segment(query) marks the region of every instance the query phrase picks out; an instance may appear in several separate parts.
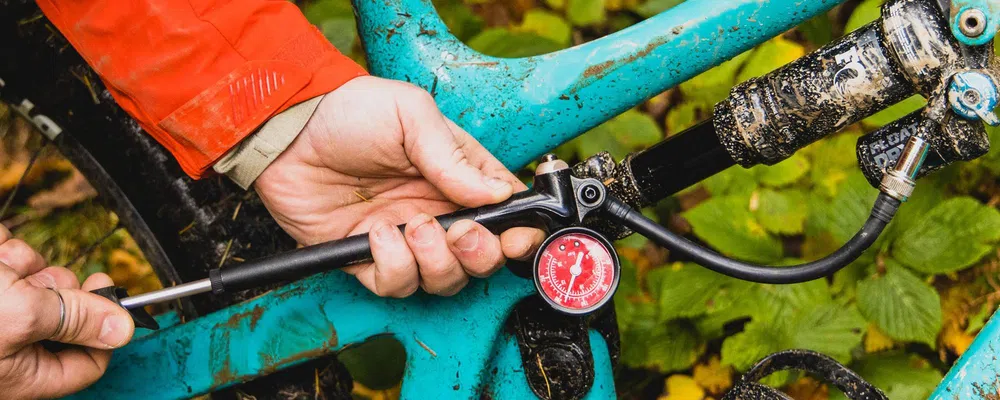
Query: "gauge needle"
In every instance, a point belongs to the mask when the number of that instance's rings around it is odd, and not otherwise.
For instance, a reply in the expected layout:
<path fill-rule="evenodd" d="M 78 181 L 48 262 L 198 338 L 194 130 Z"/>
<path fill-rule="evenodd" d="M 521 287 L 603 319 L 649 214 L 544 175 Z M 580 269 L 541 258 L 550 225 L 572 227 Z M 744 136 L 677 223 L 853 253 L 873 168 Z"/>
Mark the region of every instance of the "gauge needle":
<path fill-rule="evenodd" d="M 581 266 L 584 255 L 584 252 L 579 252 L 575 263 L 571 266 L 569 271 L 571 275 L 571 279 L 567 288 L 567 296 L 571 291 L 576 278 L 578 276 L 582 273 L 582 266 Z"/>

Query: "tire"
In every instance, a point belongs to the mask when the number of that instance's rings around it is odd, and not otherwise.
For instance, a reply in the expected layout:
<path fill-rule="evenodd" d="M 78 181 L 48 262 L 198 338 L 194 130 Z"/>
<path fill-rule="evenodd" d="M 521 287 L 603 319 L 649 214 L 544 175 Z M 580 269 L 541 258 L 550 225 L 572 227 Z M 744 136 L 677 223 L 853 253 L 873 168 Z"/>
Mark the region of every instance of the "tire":
<path fill-rule="evenodd" d="M 53 123 L 49 128 L 63 131 L 53 141 L 53 145 L 83 173 L 110 209 L 117 213 L 122 224 L 133 236 L 165 286 L 205 278 L 209 269 L 296 248 L 295 242 L 281 230 L 253 191 L 246 192 L 220 176 L 194 181 L 185 175 L 169 153 L 152 139 L 116 104 L 97 76 L 46 20 L 32 0 L 0 0 L 0 100 L 16 106 L 27 100 L 33 105 L 28 117 Z M 321 370 L 319 390 L 326 399 L 350 398 L 351 380 L 343 366 L 332 355 L 262 378 L 238 388 L 213 394 L 213 398 L 244 398 L 243 393 L 259 399 L 315 398 L 316 374 Z M 265 288 L 225 296 L 204 295 L 172 304 L 186 320 L 256 296 L 270 289 Z"/>

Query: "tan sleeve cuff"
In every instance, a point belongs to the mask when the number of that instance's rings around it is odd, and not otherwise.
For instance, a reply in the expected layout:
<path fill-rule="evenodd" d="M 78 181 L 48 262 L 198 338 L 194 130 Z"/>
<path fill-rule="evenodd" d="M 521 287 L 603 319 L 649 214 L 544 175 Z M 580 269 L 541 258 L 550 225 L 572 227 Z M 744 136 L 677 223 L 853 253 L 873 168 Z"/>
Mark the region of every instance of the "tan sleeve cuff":
<path fill-rule="evenodd" d="M 313 114 L 324 96 L 322 95 L 293 106 L 273 117 L 257 131 L 248 137 L 222 157 L 213 167 L 216 172 L 226 175 L 243 189 L 248 189 L 258 177 L 291 143 L 296 138 Z"/>

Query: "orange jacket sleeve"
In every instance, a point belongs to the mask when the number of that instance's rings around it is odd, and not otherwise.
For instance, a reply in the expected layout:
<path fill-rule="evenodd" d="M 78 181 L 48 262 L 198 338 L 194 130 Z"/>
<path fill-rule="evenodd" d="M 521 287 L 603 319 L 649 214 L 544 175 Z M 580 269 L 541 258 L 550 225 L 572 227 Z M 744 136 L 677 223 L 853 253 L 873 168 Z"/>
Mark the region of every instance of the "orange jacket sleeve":
<path fill-rule="evenodd" d="M 36 0 L 44 13 L 100 76 L 118 103 L 175 156 L 183 169 L 194 178 L 201 177 L 213 163 L 270 117 L 297 103 L 333 90 L 355 77 L 366 74 L 362 68 L 336 50 L 316 28 L 309 23 L 295 5 L 285 0 Z"/>

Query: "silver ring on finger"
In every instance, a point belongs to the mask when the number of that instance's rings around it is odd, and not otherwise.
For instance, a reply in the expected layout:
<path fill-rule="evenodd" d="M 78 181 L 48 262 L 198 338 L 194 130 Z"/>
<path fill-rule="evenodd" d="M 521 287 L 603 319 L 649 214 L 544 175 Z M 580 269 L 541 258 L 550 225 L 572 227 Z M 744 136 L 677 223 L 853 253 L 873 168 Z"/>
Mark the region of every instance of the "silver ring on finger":
<path fill-rule="evenodd" d="M 66 312 L 66 308 L 64 299 L 60 292 L 55 288 L 48 288 L 51 290 L 57 295 L 59 302 L 59 322 L 55 331 L 51 337 L 54 337 L 59 334 L 62 330 L 65 322 Z"/>

